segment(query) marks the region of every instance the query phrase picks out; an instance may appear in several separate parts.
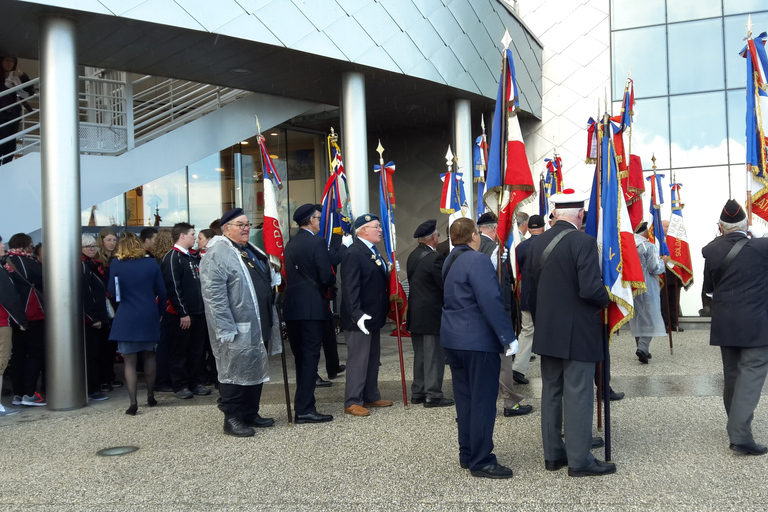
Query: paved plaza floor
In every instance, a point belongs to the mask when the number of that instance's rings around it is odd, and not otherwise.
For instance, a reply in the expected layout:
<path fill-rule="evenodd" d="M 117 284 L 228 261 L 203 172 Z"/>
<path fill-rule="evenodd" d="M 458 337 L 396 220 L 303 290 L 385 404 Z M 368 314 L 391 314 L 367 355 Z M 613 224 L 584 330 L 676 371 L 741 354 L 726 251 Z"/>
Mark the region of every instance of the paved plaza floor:
<path fill-rule="evenodd" d="M 276 418 L 276 425 L 245 439 L 222 435 L 223 414 L 216 409 L 217 394 L 182 401 L 167 393 L 158 394 L 159 407 L 144 407 L 145 388 L 140 384 L 140 409 L 134 418 L 123 413 L 129 404 L 124 388 L 110 393 L 110 399 L 75 411 L 56 412 L 44 407 L 23 409 L 20 415 L 0 419 L 0 510 L 156 511 L 313 510 L 321 511 L 416 510 L 554 510 L 665 510 L 768 510 L 768 457 L 744 457 L 729 450 L 721 395 L 722 375 L 719 349 L 708 346 L 709 332 L 688 330 L 674 335 L 674 355 L 670 355 L 667 338 L 653 339 L 651 364 L 641 365 L 635 356 L 634 340 L 626 330 L 612 343 L 612 386 L 628 395 L 624 400 L 612 403 L 612 454 L 618 473 L 605 477 L 569 478 L 566 470 L 545 472 L 540 429 L 541 382 L 538 359 L 530 364 L 530 385 L 516 387 L 534 407 L 533 414 L 505 419 L 499 402 L 494 438 L 498 461 L 516 472 L 510 481 L 475 478 L 459 467 L 454 408 L 403 407 L 396 338 L 383 337 L 380 385 L 383 397 L 395 400 L 394 407 L 372 410 L 370 418 L 343 415 L 344 375 L 335 380 L 332 387 L 317 389 L 318 410 L 335 415 L 333 423 L 288 426 L 279 355 L 271 360 L 271 380 L 264 388 L 262 415 Z M 753 428 L 757 442 L 768 442 L 768 410 L 762 402 L 756 410 Z M 97 456 L 98 450 L 117 446 L 138 446 L 134 453 L 112 457 Z M 404 344 L 406 374 L 410 385 L 412 350 L 408 338 Z M 452 397 L 450 372 L 446 367 L 445 396 Z M 296 378 L 289 360 L 291 392 Z M 339 345 L 342 362 L 347 349 Z M 10 404 L 10 396 L 3 396 L 3 405 Z M 603 459 L 603 448 L 593 453 Z"/>

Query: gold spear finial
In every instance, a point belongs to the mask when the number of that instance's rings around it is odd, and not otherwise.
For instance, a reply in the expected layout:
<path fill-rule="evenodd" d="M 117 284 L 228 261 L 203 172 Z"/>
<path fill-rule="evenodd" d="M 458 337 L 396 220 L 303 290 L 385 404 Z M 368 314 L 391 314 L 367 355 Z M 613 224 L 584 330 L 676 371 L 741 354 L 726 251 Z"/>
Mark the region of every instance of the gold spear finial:
<path fill-rule="evenodd" d="M 336 133 L 335 132 L 333 127 L 331 127 L 330 130 L 330 137 L 329 135 L 330 140 L 332 143 L 336 143 L 338 140 L 338 134 Z"/>
<path fill-rule="evenodd" d="M 654 154 L 653 152 L 652 160 L 653 164 L 652 167 L 654 170 L 655 171 L 657 167 L 656 164 L 655 152 Z"/>
<path fill-rule="evenodd" d="M 383 171 L 384 166 L 384 162 L 383 155 L 384 150 L 379 138 L 378 145 L 378 146 L 376 150 L 379 154 L 380 156 L 380 165 Z"/>

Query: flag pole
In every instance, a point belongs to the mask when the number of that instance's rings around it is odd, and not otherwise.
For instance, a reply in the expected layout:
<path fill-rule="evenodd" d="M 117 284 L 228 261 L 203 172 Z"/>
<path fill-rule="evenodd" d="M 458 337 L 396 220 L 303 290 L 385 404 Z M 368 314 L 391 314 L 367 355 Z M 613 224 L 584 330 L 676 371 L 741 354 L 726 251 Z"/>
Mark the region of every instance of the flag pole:
<path fill-rule="evenodd" d="M 501 43 L 505 46 L 502 51 L 502 72 L 501 76 L 502 84 L 502 119 L 500 125 L 501 129 L 499 134 L 491 134 L 495 137 L 498 136 L 500 141 L 499 147 L 500 151 L 499 168 L 500 177 L 499 184 L 501 186 L 498 199 L 498 204 L 497 223 L 500 217 L 505 184 L 505 172 L 507 165 L 508 135 L 507 130 L 509 110 L 508 105 L 508 101 L 509 93 L 507 80 L 508 68 L 508 62 L 506 53 L 512 40 L 507 29 Z M 499 240 L 499 249 L 497 252 L 497 263 L 496 267 L 498 280 L 500 285 L 502 284 L 502 252 L 504 247 L 506 247 L 506 240 Z"/>
<path fill-rule="evenodd" d="M 601 123 L 596 123 L 595 130 L 595 135 L 597 140 L 596 149 L 596 173 L 597 177 L 595 185 L 596 186 L 597 210 L 594 214 L 598 216 L 601 208 L 602 180 L 602 132 L 603 130 L 602 119 L 599 113 L 600 110 L 599 97 L 596 104 L 598 104 L 597 119 L 601 119 Z M 604 384 L 603 371 L 603 362 L 598 362 L 597 365 L 596 399 L 597 403 L 597 428 L 598 432 L 602 432 L 603 382 Z M 603 318 L 602 341 L 605 345 L 605 329 L 608 325 L 607 308 L 604 308 L 602 314 Z"/>
<path fill-rule="evenodd" d="M 669 343 L 670 355 L 674 355 L 673 342 L 671 323 L 671 317 L 669 301 L 669 286 L 670 284 L 666 278 L 666 267 L 667 269 L 666 263 L 664 264 L 665 270 L 664 278 L 667 298 L 666 303 L 666 308 L 668 323 L 668 331 Z M 653 178 L 653 182 L 652 186 L 655 186 L 656 182 L 656 168 L 657 170 L 655 154 L 653 154 L 652 159 Z M 653 195 L 650 201 L 654 200 Z M 672 183 L 674 183 L 674 178 L 672 178 Z M 655 208 L 657 205 L 651 205 Z M 651 191 L 655 190 L 653 187 Z"/>
<path fill-rule="evenodd" d="M 392 237 L 391 225 L 393 221 L 391 217 L 391 207 L 387 183 L 387 173 L 383 157 L 384 148 L 379 140 L 378 146 L 376 150 L 380 156 L 380 170 L 385 203 L 387 210 L 390 214 L 387 223 L 387 228 L 392 246 L 392 252 L 389 256 L 391 261 L 392 267 L 390 272 L 397 272 L 396 265 L 396 258 L 394 244 Z M 404 361 L 402 344 L 401 323 L 399 309 L 395 303 L 394 307 L 399 358 L 404 408 L 408 410 L 408 402 L 404 369 Z"/>
<path fill-rule="evenodd" d="M 611 440 L 610 417 L 610 363 L 609 336 L 608 309 L 605 307 L 605 321 L 603 331 L 603 340 L 604 358 L 602 371 L 603 383 L 603 403 L 605 419 L 605 462 L 611 462 Z M 603 126 L 604 130 L 610 130 L 610 124 L 609 116 L 607 112 L 608 106 L 608 94 L 606 89 L 605 96 L 605 111 L 603 119 Z M 608 155 L 601 154 L 602 159 L 611 157 L 610 145 L 611 143 L 609 131 L 608 136 L 609 141 L 608 146 Z M 611 166 L 612 162 L 608 161 L 608 173 L 611 173 Z M 602 180 L 607 179 L 603 175 Z"/>

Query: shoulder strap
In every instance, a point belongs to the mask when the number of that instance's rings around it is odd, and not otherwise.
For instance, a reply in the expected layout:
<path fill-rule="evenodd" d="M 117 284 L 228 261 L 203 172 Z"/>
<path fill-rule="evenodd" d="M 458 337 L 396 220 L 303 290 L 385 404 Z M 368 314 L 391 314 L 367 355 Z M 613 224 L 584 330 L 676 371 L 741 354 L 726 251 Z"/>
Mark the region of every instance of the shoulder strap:
<path fill-rule="evenodd" d="M 733 261 L 739 253 L 743 247 L 748 241 L 748 238 L 742 238 L 736 242 L 727 255 L 719 267 L 718 272 L 715 278 L 714 286 L 717 286 L 723 277 Z"/>
<path fill-rule="evenodd" d="M 410 282 L 415 271 L 418 267 L 421 261 L 432 252 L 435 252 L 428 249 L 423 251 L 422 251 L 412 269 L 408 269 L 407 276 L 407 277 L 409 281 Z"/>
<path fill-rule="evenodd" d="M 443 278 L 444 282 L 446 281 L 449 273 L 453 265 L 458 258 L 465 253 L 471 250 L 470 248 L 463 248 L 450 262 L 443 272 Z"/>
<path fill-rule="evenodd" d="M 549 243 L 544 250 L 535 267 L 533 277 L 536 288 L 545 263 L 551 253 L 563 238 L 570 233 L 577 230 L 573 228 L 569 228 L 556 235 Z"/>

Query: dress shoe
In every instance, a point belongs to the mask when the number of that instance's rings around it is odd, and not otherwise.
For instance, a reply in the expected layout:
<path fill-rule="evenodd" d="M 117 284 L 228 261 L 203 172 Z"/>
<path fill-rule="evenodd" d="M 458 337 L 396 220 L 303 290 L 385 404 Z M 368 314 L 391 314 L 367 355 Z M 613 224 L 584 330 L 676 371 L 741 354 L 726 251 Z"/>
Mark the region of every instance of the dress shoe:
<path fill-rule="evenodd" d="M 191 391 L 194 395 L 202 396 L 206 396 L 211 394 L 213 392 L 208 388 L 206 387 L 202 384 L 196 384 Z"/>
<path fill-rule="evenodd" d="M 369 416 L 370 414 L 369 410 L 357 404 L 354 404 L 344 409 L 345 414 L 356 416 Z"/>
<path fill-rule="evenodd" d="M 182 399 L 188 399 L 193 398 L 194 394 L 187 388 L 186 387 L 182 389 L 174 392 L 174 396 L 177 398 Z"/>
<path fill-rule="evenodd" d="M 503 415 L 506 417 L 519 416 L 526 415 L 532 412 L 534 406 L 528 405 L 522 405 L 518 404 L 512 408 L 504 408 Z"/>
<path fill-rule="evenodd" d="M 245 421 L 245 423 L 248 427 L 261 428 L 267 428 L 273 426 L 275 422 L 273 418 L 264 418 L 257 414 L 256 416 L 252 418 Z"/>
<path fill-rule="evenodd" d="M 296 415 L 295 419 L 295 423 L 299 424 L 310 423 L 318 423 L 329 422 L 333 420 L 333 415 L 322 414 L 316 411 L 306 414 Z"/>
<path fill-rule="evenodd" d="M 368 402 L 363 404 L 364 407 L 388 407 L 393 405 L 393 401 L 389 400 L 380 399 L 374 402 Z"/>
<path fill-rule="evenodd" d="M 316 387 L 328 387 L 332 386 L 332 382 L 331 382 L 327 380 L 323 380 L 322 378 L 318 377 L 316 381 Z"/>
<path fill-rule="evenodd" d="M 131 404 L 129 408 L 126 410 L 126 414 L 129 415 L 135 416 L 137 412 L 138 406 L 135 402 L 134 404 Z"/>
<path fill-rule="evenodd" d="M 519 384 L 525 385 L 529 384 L 529 380 L 525 377 L 525 375 L 519 372 L 515 371 L 513 371 L 513 381 Z"/>
<path fill-rule="evenodd" d="M 465 469 L 469 469 L 469 464 L 465 462 L 460 462 L 460 468 Z"/>
<path fill-rule="evenodd" d="M 730 449 L 737 452 L 747 455 L 763 455 L 768 453 L 768 449 L 765 445 L 761 445 L 754 442 L 742 444 L 730 444 Z"/>
<path fill-rule="evenodd" d="M 559 459 L 553 460 L 545 460 L 545 469 L 548 471 L 557 471 L 563 467 L 567 466 L 567 456 Z"/>
<path fill-rule="evenodd" d="M 639 359 L 642 364 L 648 364 L 648 354 L 638 349 L 636 352 L 636 355 Z"/>
<path fill-rule="evenodd" d="M 514 475 L 511 469 L 498 464 L 489 464 L 477 470 L 471 470 L 472 476 L 496 479 L 503 479 L 510 478 Z"/>
<path fill-rule="evenodd" d="M 536 356 L 535 355 L 531 355 L 529 361 L 531 361 L 531 362 L 536 360 Z"/>
<path fill-rule="evenodd" d="M 605 445 L 605 441 L 600 437 L 592 437 L 591 442 L 591 449 L 594 449 L 602 447 Z"/>
<path fill-rule="evenodd" d="M 223 432 L 229 435 L 239 437 L 249 437 L 255 435 L 255 430 L 245 425 L 237 417 L 233 417 L 224 420 Z"/>
<path fill-rule="evenodd" d="M 568 475 L 572 477 L 597 476 L 611 474 L 616 472 L 616 468 L 615 463 L 605 462 L 595 459 L 592 465 L 585 468 L 575 469 L 569 467 L 568 471 Z"/>
<path fill-rule="evenodd" d="M 609 395 L 610 400 L 613 401 L 617 401 L 621 400 L 625 397 L 625 393 L 623 392 L 614 392 L 611 388 Z"/>
<path fill-rule="evenodd" d="M 428 408 L 441 407 L 449 407 L 454 405 L 454 400 L 445 398 L 433 399 L 427 398 L 424 403 L 424 407 Z"/>
<path fill-rule="evenodd" d="M 328 375 L 330 380 L 337 378 L 340 373 L 343 373 L 346 369 L 346 365 L 342 364 L 340 364 L 336 372 L 330 372 Z"/>
<path fill-rule="evenodd" d="M 340 364 L 338 368 L 337 374 L 338 373 L 343 373 L 346 369 L 346 365 L 344 364 Z"/>
<path fill-rule="evenodd" d="M 149 407 L 153 407 L 157 405 L 158 403 L 154 396 L 152 395 L 147 397 L 147 403 Z"/>
<path fill-rule="evenodd" d="M 421 404 L 425 403 L 426 399 L 425 397 L 421 397 L 415 398 L 417 397 L 411 397 L 411 403 L 414 404 Z"/>

